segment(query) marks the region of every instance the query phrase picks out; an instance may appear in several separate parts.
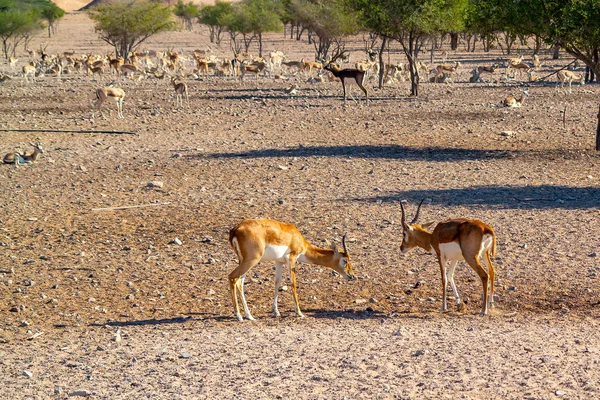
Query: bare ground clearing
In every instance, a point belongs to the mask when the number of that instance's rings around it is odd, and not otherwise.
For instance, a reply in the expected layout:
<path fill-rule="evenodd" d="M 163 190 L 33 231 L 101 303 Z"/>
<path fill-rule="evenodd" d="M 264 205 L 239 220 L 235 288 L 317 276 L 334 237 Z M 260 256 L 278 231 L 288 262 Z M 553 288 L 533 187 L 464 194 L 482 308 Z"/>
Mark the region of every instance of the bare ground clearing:
<path fill-rule="evenodd" d="M 532 86 L 522 109 L 504 109 L 499 104 L 506 95 L 520 93 L 517 85 L 424 85 L 422 99 L 410 99 L 406 83 L 372 93 L 372 103 L 341 105 L 340 83 L 302 84 L 296 96 L 284 93 L 288 84 L 263 78 L 243 84 L 223 79 L 190 82 L 190 107 L 174 109 L 175 97 L 168 81 L 121 82 L 127 93 L 124 120 L 117 119 L 113 102 L 111 117 L 92 120 L 88 104 L 98 83 L 82 77 L 66 77 L 62 83 L 47 77 L 26 86 L 19 77 L 0 85 L 0 129 L 87 129 L 133 131 L 136 135 L 1 132 L 0 151 L 9 152 L 40 136 L 47 151 L 33 166 L 0 168 L 0 350 L 1 398 L 64 398 L 77 389 L 88 390 L 97 398 L 245 398 L 466 398 L 589 399 L 599 397 L 599 327 L 600 158 L 593 150 L 599 86 L 577 86 L 569 96 L 550 86 Z M 306 320 L 295 319 L 289 290 L 280 296 L 281 321 L 269 318 L 274 280 L 272 265 L 259 265 L 251 274 L 246 294 L 257 323 L 234 323 L 226 276 L 236 263 L 227 241 L 227 231 L 243 218 L 260 216 L 292 222 L 315 244 L 338 239 L 347 231 L 357 282 L 345 282 L 322 268 L 304 265 L 299 268 L 299 294 Z M 488 318 L 478 319 L 481 289 L 477 276 L 463 264 L 455 278 L 462 297 L 468 302 L 466 311 L 440 314 L 440 276 L 434 257 L 419 250 L 400 256 L 400 199 L 409 199 L 409 214 L 423 196 L 432 200 L 422 210 L 423 221 L 462 216 L 479 218 L 493 226 L 498 234 L 498 303 Z M 86 52 L 99 45 L 82 15 L 69 14 L 47 50 Z M 159 37 L 148 46 L 197 48 L 206 36 L 176 31 Z M 281 47 L 300 58 L 311 49 L 274 35 L 266 48 Z M 108 212 L 91 211 L 96 208 L 156 203 L 169 205 Z M 467 65 L 483 55 L 456 55 Z M 563 128 L 561 111 L 567 104 L 567 130 Z M 149 181 L 163 181 L 163 188 L 146 188 Z"/>

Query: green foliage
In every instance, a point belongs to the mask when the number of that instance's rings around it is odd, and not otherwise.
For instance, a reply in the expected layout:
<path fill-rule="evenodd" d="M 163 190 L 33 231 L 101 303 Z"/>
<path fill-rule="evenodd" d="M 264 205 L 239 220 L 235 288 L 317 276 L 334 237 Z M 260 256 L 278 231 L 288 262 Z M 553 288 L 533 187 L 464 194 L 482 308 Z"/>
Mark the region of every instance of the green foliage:
<path fill-rule="evenodd" d="M 0 38 L 2 45 L 4 55 L 7 59 L 11 54 L 15 54 L 16 48 L 19 43 L 29 37 L 35 32 L 43 28 L 42 20 L 46 19 L 45 16 L 51 9 L 53 15 L 56 15 L 55 21 L 64 15 L 64 11 L 56 6 L 51 2 L 46 0 L 24 0 L 20 1 L 14 0 L 0 0 Z"/>
<path fill-rule="evenodd" d="M 174 14 L 182 20 L 184 25 L 187 30 L 192 30 L 193 20 L 199 16 L 199 10 L 197 6 L 193 2 L 185 3 L 184 4 L 182 0 L 178 0 L 178 2 L 174 8 Z"/>
<path fill-rule="evenodd" d="M 293 18 L 316 35 L 318 39 L 314 43 L 318 59 L 325 59 L 331 51 L 336 55 L 343 51 L 345 37 L 358 33 L 360 27 L 356 12 L 348 6 L 348 2 L 344 0 L 326 0 L 322 1 L 312 0 L 290 0 L 289 11 Z"/>
<path fill-rule="evenodd" d="M 176 25 L 172 18 L 172 14 L 170 8 L 157 3 L 145 1 L 130 1 L 123 2 L 108 3 L 88 12 L 90 17 L 95 23 L 95 29 L 99 34 L 100 38 L 113 46 L 118 56 L 127 59 L 130 53 L 148 38 L 158 33 L 174 29 Z"/>
<path fill-rule="evenodd" d="M 431 35 L 452 31 L 458 32 L 464 29 L 465 18 L 468 7 L 468 0 L 349 0 L 356 10 L 361 13 L 361 19 L 365 27 L 382 36 L 398 40 L 401 44 L 409 62 L 411 73 L 412 95 L 418 95 L 419 79 L 416 66 L 416 62 L 424 40 Z"/>
<path fill-rule="evenodd" d="M 231 3 L 217 0 L 214 5 L 203 6 L 199 11 L 198 22 L 209 27 L 211 43 L 215 42 L 220 45 L 221 35 L 226 28 L 233 12 L 233 7 Z"/>

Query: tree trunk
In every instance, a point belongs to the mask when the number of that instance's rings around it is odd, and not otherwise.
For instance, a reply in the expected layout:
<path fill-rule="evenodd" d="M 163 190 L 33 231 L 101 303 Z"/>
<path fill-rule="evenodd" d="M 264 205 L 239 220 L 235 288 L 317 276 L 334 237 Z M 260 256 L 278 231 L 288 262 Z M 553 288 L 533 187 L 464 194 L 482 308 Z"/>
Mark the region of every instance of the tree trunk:
<path fill-rule="evenodd" d="M 258 33 L 259 47 L 259 57 L 263 57 L 262 51 L 263 49 L 262 37 L 262 33 L 260 32 Z"/>
<path fill-rule="evenodd" d="M 600 109 L 599 107 L 599 112 L 597 116 L 598 118 L 598 122 L 596 136 L 596 144 L 595 149 L 596 151 L 600 151 Z"/>
<path fill-rule="evenodd" d="M 560 46 L 559 44 L 555 44 L 554 48 L 553 57 L 554 60 L 559 59 Z"/>
<path fill-rule="evenodd" d="M 451 50 L 455 51 L 458 47 L 458 41 L 459 37 L 458 33 L 451 32 L 450 35 L 451 40 L 450 42 Z"/>
<path fill-rule="evenodd" d="M 535 45 L 533 55 L 538 55 L 542 45 L 542 39 L 539 35 L 535 35 Z"/>
<path fill-rule="evenodd" d="M 379 89 L 383 88 L 384 75 L 386 70 L 383 58 L 384 51 L 388 41 L 388 37 L 384 36 L 382 38 L 382 43 L 381 48 L 379 54 L 379 62 L 380 66 L 379 75 Z"/>

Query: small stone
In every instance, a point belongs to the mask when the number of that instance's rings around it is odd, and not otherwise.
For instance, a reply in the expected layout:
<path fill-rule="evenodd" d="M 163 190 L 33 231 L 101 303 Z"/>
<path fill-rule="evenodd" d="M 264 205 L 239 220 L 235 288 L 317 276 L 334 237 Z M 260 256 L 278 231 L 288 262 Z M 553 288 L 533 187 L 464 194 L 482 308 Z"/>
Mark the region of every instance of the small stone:
<path fill-rule="evenodd" d="M 164 187 L 164 183 L 161 181 L 150 181 L 146 186 L 146 187 L 151 188 L 162 188 Z"/>
<path fill-rule="evenodd" d="M 35 281 L 26 279 L 25 281 L 24 279 L 24 285 L 27 286 L 33 286 L 35 285 Z"/>
<path fill-rule="evenodd" d="M 597 253 L 595 252 L 593 252 L 587 255 L 590 257 L 596 257 L 597 255 Z"/>
<path fill-rule="evenodd" d="M 25 327 L 30 326 L 30 323 L 28 321 L 24 320 L 22 320 L 20 325 L 21 327 Z"/>
<path fill-rule="evenodd" d="M 38 218 L 36 217 L 30 217 L 26 219 L 28 220 L 27 221 L 33 222 L 38 221 Z"/>
<path fill-rule="evenodd" d="M 58 386 L 57 385 L 54 389 L 54 394 L 57 394 L 58 395 L 63 393 L 63 391 L 62 387 Z"/>
<path fill-rule="evenodd" d="M 516 287 L 512 286 L 507 289 L 509 291 L 516 291 Z"/>
<path fill-rule="evenodd" d="M 278 290 L 283 291 L 287 291 L 289 289 L 288 286 L 285 285 L 279 288 L 281 289 Z"/>
<path fill-rule="evenodd" d="M 126 296 L 126 300 L 131 300 L 135 299 L 135 296 L 133 294 L 129 294 Z"/>
<path fill-rule="evenodd" d="M 528 247 L 528 245 L 526 244 L 522 244 L 520 247 L 524 249 L 527 249 Z"/>
<path fill-rule="evenodd" d="M 188 359 L 192 357 L 191 353 L 187 352 L 185 352 L 180 355 L 180 358 L 183 358 Z"/>
<path fill-rule="evenodd" d="M 181 246 L 183 244 L 181 240 L 179 238 L 175 238 L 170 242 L 168 243 L 171 244 L 175 244 Z"/>
<path fill-rule="evenodd" d="M 428 353 L 428 350 L 417 350 L 414 354 L 413 352 L 413 356 L 416 357 L 424 355 Z"/>
<path fill-rule="evenodd" d="M 75 397 L 73 396 L 85 397 L 89 397 L 91 394 L 92 393 L 88 390 L 83 389 L 79 389 L 70 393 L 69 396 Z"/>
<path fill-rule="evenodd" d="M 23 375 L 29 378 L 32 378 L 33 376 L 32 372 L 28 371 L 29 370 L 24 370 L 23 373 Z"/>
<path fill-rule="evenodd" d="M 514 136 L 514 132 L 512 131 L 504 131 L 500 132 L 500 135 L 506 137 L 510 137 Z"/>
<path fill-rule="evenodd" d="M 369 297 L 369 302 L 372 303 L 378 303 L 378 302 L 375 298 L 371 297 L 370 299 Z"/>
<path fill-rule="evenodd" d="M 206 290 L 206 294 L 210 296 L 213 295 L 217 294 L 216 293 L 214 289 L 210 288 Z"/>
<path fill-rule="evenodd" d="M 288 167 L 282 166 L 283 165 L 279 165 L 276 167 L 280 170 L 288 170 Z"/>
<path fill-rule="evenodd" d="M 86 167 L 82 165 L 80 165 L 79 168 L 82 172 L 86 172 L 88 171 Z"/>
<path fill-rule="evenodd" d="M 563 396 L 567 394 L 565 391 L 559 390 L 557 390 L 554 392 L 556 396 Z"/>
<path fill-rule="evenodd" d="M 365 299 L 356 299 L 355 302 L 357 304 L 363 304 L 367 302 L 367 300 Z"/>

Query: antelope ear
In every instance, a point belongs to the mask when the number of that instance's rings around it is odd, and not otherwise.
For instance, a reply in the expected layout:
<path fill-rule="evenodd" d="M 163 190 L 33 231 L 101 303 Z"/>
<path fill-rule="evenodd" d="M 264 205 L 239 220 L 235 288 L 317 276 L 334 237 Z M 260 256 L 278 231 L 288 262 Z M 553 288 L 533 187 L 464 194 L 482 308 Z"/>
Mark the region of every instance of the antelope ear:
<path fill-rule="evenodd" d="M 335 252 L 333 253 L 338 253 L 338 249 L 336 244 L 337 243 L 333 242 L 330 244 L 330 248 Z"/>
<path fill-rule="evenodd" d="M 421 226 L 425 229 L 429 228 L 434 222 L 430 222 L 428 223 L 424 224 Z"/>

